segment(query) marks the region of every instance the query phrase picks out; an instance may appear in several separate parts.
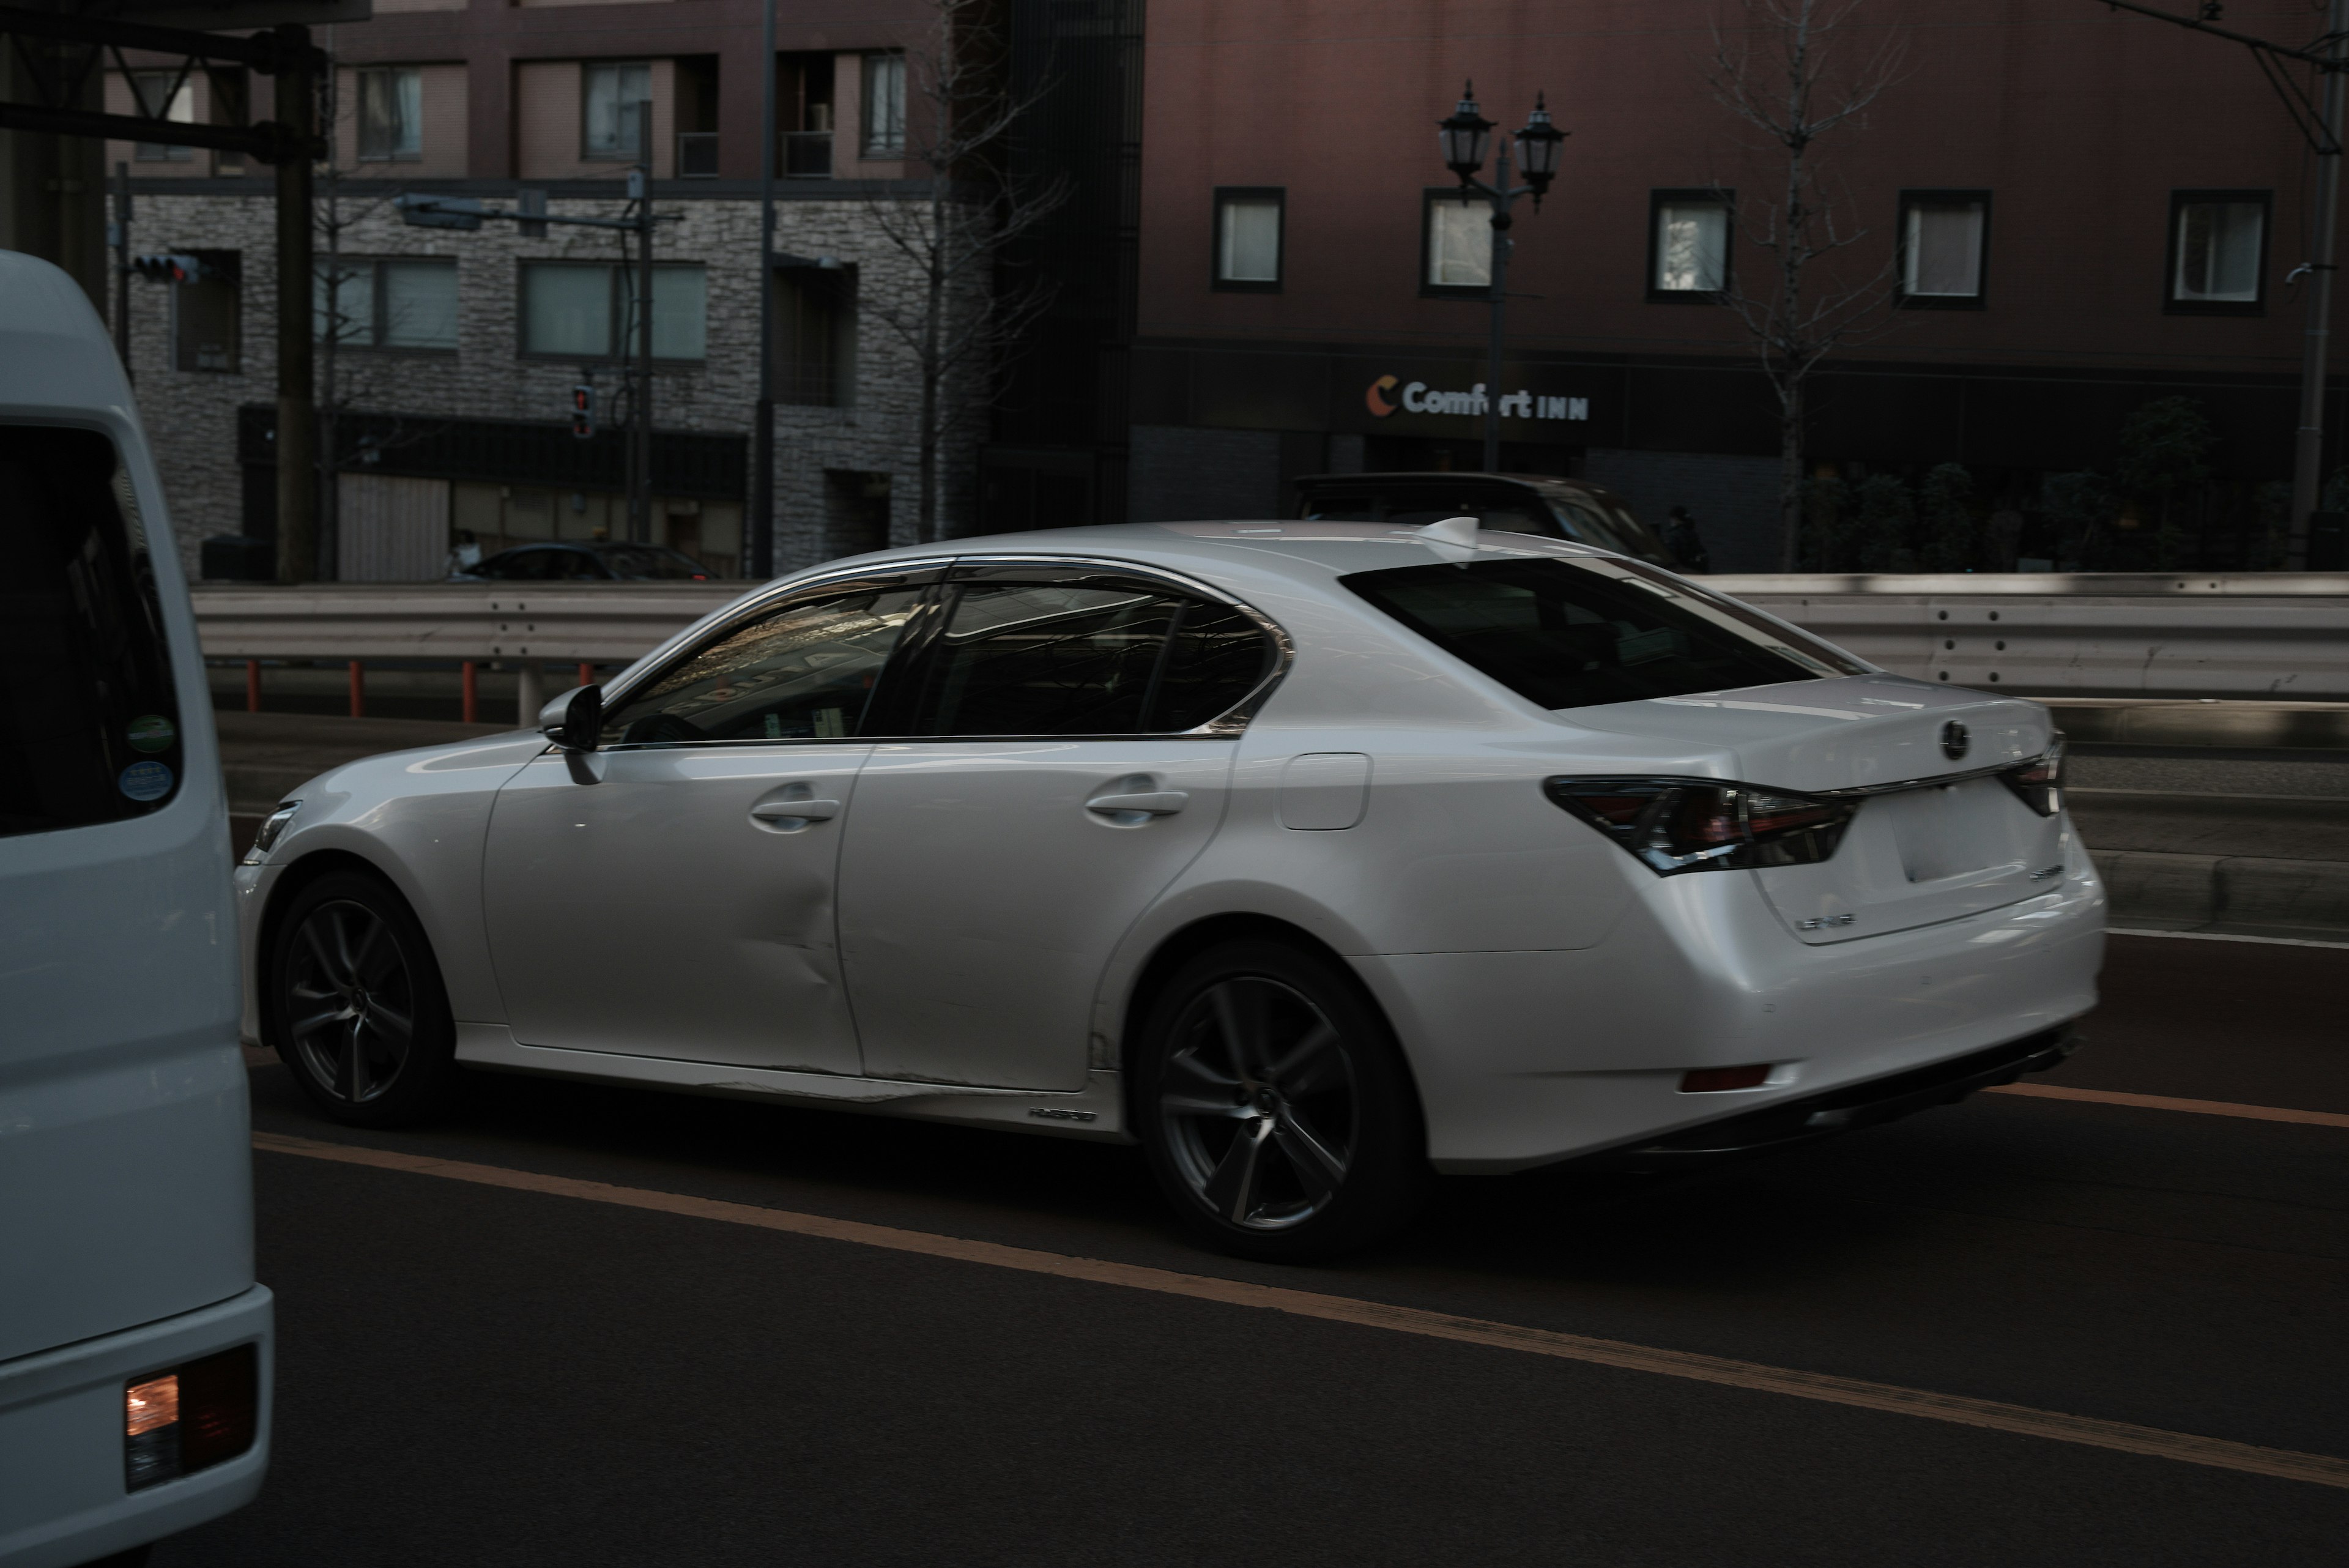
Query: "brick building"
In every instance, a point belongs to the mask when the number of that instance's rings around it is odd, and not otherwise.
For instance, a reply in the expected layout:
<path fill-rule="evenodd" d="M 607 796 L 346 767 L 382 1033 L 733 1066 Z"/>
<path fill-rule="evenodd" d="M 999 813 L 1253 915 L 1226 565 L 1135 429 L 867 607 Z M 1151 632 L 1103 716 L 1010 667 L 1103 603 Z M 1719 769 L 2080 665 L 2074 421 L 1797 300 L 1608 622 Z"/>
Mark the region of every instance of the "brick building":
<path fill-rule="evenodd" d="M 1704 85 L 1717 21 L 1733 47 L 1753 14 L 1714 0 L 1591 0 L 1535 7 L 1480 0 L 1268 7 L 1158 0 L 1151 5 L 1142 103 L 1141 260 L 1131 389 L 1131 508 L 1135 518 L 1267 513 L 1300 472 L 1477 465 L 1482 420 L 1429 394 L 1482 385 L 1485 327 L 1479 208 L 1463 224 L 1433 131 L 1471 77 L 1487 116 L 1515 129 L 1542 90 L 1570 140 L 1544 209 L 1518 208 L 1506 385 L 1535 398 L 1504 425 L 1505 467 L 1599 478 L 1651 514 L 1688 504 L 1705 523 L 1717 568 L 1768 568 L 1775 524 L 1775 405 L 1715 287 L 1769 263 L 1749 235 L 1773 176 Z M 1835 46 L 1847 63 L 1890 44 L 1903 53 L 1896 81 L 1869 110 L 1820 144 L 1845 227 L 1865 230 L 1850 271 L 1886 275 L 1889 297 L 1872 335 L 1836 358 L 1814 383 L 1808 453 L 1823 469 L 1849 475 L 1964 463 L 1991 504 L 2033 510 L 2047 474 L 2113 466 L 2123 421 L 2150 400 L 2189 396 L 2217 429 L 2222 485 L 2197 502 L 2211 565 L 2256 534 L 2291 466 L 2302 319 L 2293 270 L 2303 259 L 2313 155 L 2249 57 L 2224 42 L 2073 0 L 1866 0 Z M 2228 26 L 2300 43 L 2322 18 L 2293 0 L 2237 0 Z"/>
<path fill-rule="evenodd" d="M 758 364 L 761 6 L 749 0 L 467 4 L 462 0 L 378 0 L 374 20 L 316 31 L 336 60 L 332 168 L 318 180 L 319 337 L 332 339 L 332 392 L 321 348 L 320 392 L 336 410 L 338 575 L 347 579 L 438 576 L 452 536 L 492 547 L 524 538 L 625 537 L 624 450 L 616 417 L 633 300 L 614 231 L 554 225 L 538 239 L 495 220 L 472 232 L 409 226 L 392 203 L 401 192 L 470 198 L 507 209 L 537 192 L 553 215 L 617 216 L 648 103 L 654 205 L 663 214 L 654 256 L 653 533 L 726 576 L 741 572 Z M 917 0 L 856 5 L 780 2 L 777 260 L 777 563 L 780 569 L 912 537 L 919 381 L 910 350 L 873 317 L 876 304 L 918 298 L 919 273 L 878 223 L 887 204 L 927 201 L 926 171 L 907 162 L 906 47 L 923 47 L 933 14 Z M 135 251 L 194 254 L 204 265 L 199 282 L 131 288 L 132 367 L 192 566 L 205 537 L 271 535 L 274 285 L 270 171 L 201 149 L 122 142 L 106 148 L 133 173 Z M 172 118 L 234 121 L 253 114 L 250 85 L 238 76 L 195 72 L 167 108 Z M 980 425 L 945 457 L 940 511 L 947 532 L 971 531 Z M 132 93 L 170 94 L 170 76 L 111 74 L 109 107 L 128 112 Z M 601 429 L 576 441 L 567 423 L 574 386 L 596 385 Z"/>

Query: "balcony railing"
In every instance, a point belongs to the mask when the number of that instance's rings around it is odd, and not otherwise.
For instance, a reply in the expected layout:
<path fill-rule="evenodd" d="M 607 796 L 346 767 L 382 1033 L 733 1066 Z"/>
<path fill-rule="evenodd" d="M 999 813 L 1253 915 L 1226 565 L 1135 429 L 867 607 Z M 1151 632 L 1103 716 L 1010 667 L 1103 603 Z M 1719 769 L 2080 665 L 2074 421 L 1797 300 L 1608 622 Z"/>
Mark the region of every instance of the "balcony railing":
<path fill-rule="evenodd" d="M 676 167 L 678 178 L 715 178 L 719 172 L 719 132 L 678 132 L 677 137 Z"/>
<path fill-rule="evenodd" d="M 782 165 L 784 175 L 794 178 L 830 178 L 832 174 L 832 153 L 833 133 L 829 131 L 799 131 L 785 133 Z"/>

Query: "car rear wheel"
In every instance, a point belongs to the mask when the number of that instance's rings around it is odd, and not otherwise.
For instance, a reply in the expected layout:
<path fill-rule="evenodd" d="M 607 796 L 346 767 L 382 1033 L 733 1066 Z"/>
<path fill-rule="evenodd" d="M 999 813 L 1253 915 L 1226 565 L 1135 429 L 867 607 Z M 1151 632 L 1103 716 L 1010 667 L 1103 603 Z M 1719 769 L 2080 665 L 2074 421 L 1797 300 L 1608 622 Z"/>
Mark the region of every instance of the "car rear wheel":
<path fill-rule="evenodd" d="M 1194 1233 L 1220 1251 L 1268 1261 L 1300 1262 L 1325 1257 L 1376 1241 L 1408 1221 L 1423 1202 L 1430 1179 L 1419 1108 L 1400 1051 L 1376 1009 L 1350 979 L 1324 961 L 1278 941 L 1248 940 L 1223 944 L 1189 961 L 1161 992 L 1143 1023 L 1134 1119 L 1160 1186 Z"/>
<path fill-rule="evenodd" d="M 270 1039 L 303 1089 L 327 1115 L 348 1124 L 375 1127 L 398 1126 L 428 1116 L 444 1102 L 455 1080 L 453 1023 L 429 942 L 404 900 L 384 882 L 365 874 L 337 871 L 299 888 L 278 925 L 270 970 Z"/>

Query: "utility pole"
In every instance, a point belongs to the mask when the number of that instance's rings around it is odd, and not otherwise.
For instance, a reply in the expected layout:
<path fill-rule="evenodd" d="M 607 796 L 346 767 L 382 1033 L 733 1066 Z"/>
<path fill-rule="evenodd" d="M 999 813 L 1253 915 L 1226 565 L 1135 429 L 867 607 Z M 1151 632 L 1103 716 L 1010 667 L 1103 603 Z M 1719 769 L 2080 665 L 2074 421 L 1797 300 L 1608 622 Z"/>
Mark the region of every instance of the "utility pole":
<path fill-rule="evenodd" d="M 274 30 L 285 62 L 274 78 L 275 113 L 285 139 L 285 151 L 276 164 L 277 379 L 276 418 L 277 576 L 282 583 L 312 581 L 316 571 L 317 493 L 313 326 L 313 163 L 316 133 L 316 92 L 306 27 L 288 24 Z"/>
<path fill-rule="evenodd" d="M 110 226 L 116 273 L 114 337 L 126 379 L 132 379 L 129 319 L 132 202 L 128 162 L 117 161 L 114 179 L 114 221 Z"/>
<path fill-rule="evenodd" d="M 2349 0 L 2330 0 L 2324 52 L 2333 64 L 2323 71 L 2322 118 L 2311 225 L 2313 254 L 2307 265 L 2306 301 L 2300 420 L 2296 432 L 2294 477 L 2286 565 L 2292 571 L 2307 569 L 2312 514 L 2322 508 L 2324 412 L 2344 121 L 2345 46 L 2349 46 Z"/>
<path fill-rule="evenodd" d="M 2222 6 L 2206 0 L 2195 16 L 2182 16 L 2129 0 L 2095 0 L 2101 4 L 2239 44 L 2250 50 L 2318 160 L 2310 223 L 2311 256 L 2290 275 L 2306 277 L 2302 381 L 2286 561 L 2287 570 L 2307 568 L 2311 514 L 2320 509 L 2323 482 L 2323 431 L 2332 296 L 2338 219 L 2339 179 L 2344 124 L 2344 74 L 2349 66 L 2349 0 L 2329 0 L 2325 34 L 2306 48 L 2283 45 L 2217 26 Z M 2283 60 L 2313 66 L 2322 78 L 2320 105 L 2282 72 Z"/>
<path fill-rule="evenodd" d="M 650 188 L 653 159 L 651 100 L 637 99 L 641 163 L 630 175 L 629 189 L 637 243 L 636 289 L 636 394 L 632 410 L 627 530 L 631 543 L 652 543 L 650 513 L 653 402 L 653 249 L 655 227 Z"/>
<path fill-rule="evenodd" d="M 761 204 L 760 259 L 759 384 L 755 418 L 750 540 L 744 576 L 758 582 L 774 575 L 773 506 L 775 471 L 773 358 L 774 341 L 774 244 L 777 124 L 775 31 L 775 0 L 763 0 L 764 26 L 761 62 L 762 81 Z"/>

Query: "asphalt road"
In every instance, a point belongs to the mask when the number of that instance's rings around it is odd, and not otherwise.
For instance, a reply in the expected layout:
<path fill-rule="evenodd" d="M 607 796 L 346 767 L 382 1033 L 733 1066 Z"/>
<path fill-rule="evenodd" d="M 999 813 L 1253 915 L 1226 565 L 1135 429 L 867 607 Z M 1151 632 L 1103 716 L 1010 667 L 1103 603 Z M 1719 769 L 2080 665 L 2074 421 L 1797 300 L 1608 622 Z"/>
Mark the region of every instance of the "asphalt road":
<path fill-rule="evenodd" d="M 256 1505 L 159 1547 L 155 1568 L 335 1564 L 1197 1563 L 1970 1564 L 2340 1563 L 2349 1534 L 2349 1490 L 1200 1299 L 542 1193 L 266 1151 L 256 1156 L 262 1274 L 281 1300 L 276 1460 Z M 1444 1183 L 1435 1213 L 1410 1237 L 1333 1268 L 1281 1271 L 1198 1253 L 1174 1235 L 1131 1150 L 516 1078 L 482 1078 L 450 1123 L 423 1132 L 357 1136 L 312 1116 L 278 1066 L 254 1072 L 259 1129 L 1569 1332 L 2321 1455 L 2349 1456 L 2349 1127 L 1997 1095 L 1680 1185 L 1606 1184 L 1557 1171 Z M 2042 1083 L 2349 1114 L 2349 950 L 2121 937 L 2084 1054 Z"/>

